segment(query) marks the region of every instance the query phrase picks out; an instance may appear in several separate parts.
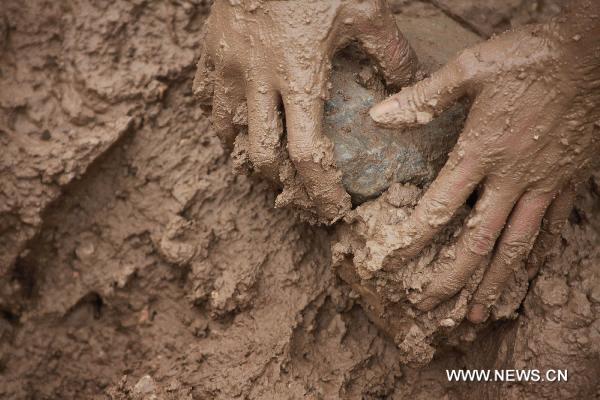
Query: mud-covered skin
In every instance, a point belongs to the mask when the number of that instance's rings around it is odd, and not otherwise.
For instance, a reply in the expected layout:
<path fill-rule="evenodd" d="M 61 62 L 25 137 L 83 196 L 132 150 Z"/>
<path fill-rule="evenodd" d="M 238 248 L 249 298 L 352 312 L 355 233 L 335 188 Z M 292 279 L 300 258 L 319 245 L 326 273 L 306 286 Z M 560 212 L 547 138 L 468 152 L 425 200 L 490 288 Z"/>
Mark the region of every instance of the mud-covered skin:
<path fill-rule="evenodd" d="M 417 63 L 411 48 L 399 32 L 385 2 L 380 0 L 357 2 L 319 0 L 308 2 L 214 2 L 206 28 L 205 47 L 199 63 L 193 89 L 200 98 L 208 101 L 212 93 L 213 125 L 227 148 L 232 149 L 239 164 L 247 166 L 284 188 L 276 202 L 279 206 L 292 203 L 305 209 L 315 210 L 322 221 L 331 222 L 340 218 L 350 207 L 350 198 L 342 186 L 340 174 L 333 159 L 331 142 L 322 135 L 323 107 L 328 94 L 328 78 L 334 52 L 356 41 L 377 63 L 388 84 L 398 88 L 412 79 L 416 71 Z M 247 124 L 249 132 L 238 135 L 236 126 Z M 281 120 L 285 109 L 285 121 Z"/>
<path fill-rule="evenodd" d="M 461 231 L 454 260 L 450 261 L 425 290 L 419 302 L 419 308 L 430 310 L 459 291 L 482 261 L 494 251 L 489 266 L 473 298 L 469 318 L 476 323 L 485 320 L 490 306 L 496 301 L 508 279 L 523 266 L 538 237 L 538 248 L 549 248 L 571 208 L 576 187 L 589 176 L 592 161 L 600 149 L 600 3 L 583 0 L 572 3 L 572 10 L 562 19 L 546 25 L 533 26 L 505 34 L 465 51 L 429 78 L 401 91 L 373 108 L 371 114 L 375 121 L 387 127 L 426 123 L 460 97 L 470 96 L 473 103 L 463 131 L 445 166 L 418 204 L 399 235 L 401 245 L 394 256 L 406 259 L 416 256 L 451 219 L 456 211 L 478 187 L 479 196 L 474 209 Z M 544 257 L 539 250 L 534 250 L 534 261 Z M 538 267 L 530 265 L 532 276 Z"/>

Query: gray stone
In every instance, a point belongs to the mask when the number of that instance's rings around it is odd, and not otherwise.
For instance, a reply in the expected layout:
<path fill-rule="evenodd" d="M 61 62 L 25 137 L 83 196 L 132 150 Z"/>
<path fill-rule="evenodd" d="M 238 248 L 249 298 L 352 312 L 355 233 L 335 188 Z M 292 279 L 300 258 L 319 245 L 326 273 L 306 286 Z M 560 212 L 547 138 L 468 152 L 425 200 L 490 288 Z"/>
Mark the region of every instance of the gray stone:
<path fill-rule="evenodd" d="M 384 99 L 387 95 L 383 84 L 367 61 L 356 55 L 346 52 L 337 56 L 333 64 L 331 97 L 325 104 L 324 132 L 333 141 L 336 164 L 343 174 L 343 184 L 356 204 L 378 196 L 393 182 L 412 183 L 421 186 L 432 180 L 443 165 L 459 134 L 464 122 L 466 111 L 462 103 L 454 106 L 427 125 L 409 129 L 387 129 L 376 126 L 368 115 L 368 110 L 376 103 Z M 397 18 L 398 25 L 415 50 L 425 70 L 434 70 L 447 61 L 451 55 L 477 42 L 479 38 L 439 12 L 433 17 L 424 18 L 401 16 Z"/>

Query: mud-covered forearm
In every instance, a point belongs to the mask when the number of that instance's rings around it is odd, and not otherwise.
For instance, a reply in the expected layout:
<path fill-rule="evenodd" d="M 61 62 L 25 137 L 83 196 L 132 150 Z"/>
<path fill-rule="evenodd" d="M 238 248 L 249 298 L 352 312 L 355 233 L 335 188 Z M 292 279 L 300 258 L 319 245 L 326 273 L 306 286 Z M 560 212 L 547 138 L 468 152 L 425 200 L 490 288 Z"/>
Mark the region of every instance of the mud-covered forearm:
<path fill-rule="evenodd" d="M 600 1 L 596 0 L 574 0 L 567 3 L 564 15 L 549 25 L 551 29 L 555 28 L 564 51 L 570 59 L 571 72 L 575 75 L 579 75 L 583 77 L 597 88 L 600 84 Z"/>
<path fill-rule="evenodd" d="M 576 38 L 576 43 L 575 47 L 581 47 L 597 45 L 600 43 L 600 2 L 596 0 L 571 0 L 565 7 L 565 11 L 562 17 L 557 20 L 564 33 L 571 36 L 571 38 Z"/>
<path fill-rule="evenodd" d="M 559 56 L 556 60 L 562 73 L 563 80 L 569 88 L 576 91 L 572 102 L 580 115 L 588 115 L 584 118 L 589 121 L 600 121 L 600 0 L 571 0 L 567 5 L 562 15 L 545 26 L 557 48 Z"/>

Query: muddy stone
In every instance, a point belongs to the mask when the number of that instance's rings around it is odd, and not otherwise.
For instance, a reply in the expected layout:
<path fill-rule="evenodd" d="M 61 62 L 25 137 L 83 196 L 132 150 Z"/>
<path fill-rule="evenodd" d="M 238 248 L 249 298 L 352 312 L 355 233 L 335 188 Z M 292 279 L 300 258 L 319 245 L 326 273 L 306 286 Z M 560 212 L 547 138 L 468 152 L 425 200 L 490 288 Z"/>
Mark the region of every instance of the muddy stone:
<path fill-rule="evenodd" d="M 387 129 L 376 126 L 368 114 L 369 109 L 389 95 L 379 76 L 365 59 L 360 62 L 360 56 L 350 51 L 337 55 L 333 63 L 330 97 L 325 106 L 324 132 L 333 141 L 335 161 L 342 174 L 342 183 L 356 204 L 378 196 L 393 183 L 410 183 L 422 186 L 432 181 L 445 161 L 456 140 L 464 122 L 466 111 L 463 105 L 453 107 L 425 126 L 403 129 Z M 415 49 L 423 71 L 431 72 L 443 65 L 451 55 L 479 41 L 478 37 L 450 19 L 422 19 L 419 24 L 416 18 L 402 15 L 397 18 L 397 24 Z M 440 23 L 444 29 L 439 29 Z"/>
<path fill-rule="evenodd" d="M 354 203 L 361 203 L 368 199 L 377 197 L 394 182 L 403 183 L 411 183 L 423 186 L 434 178 L 455 142 L 464 120 L 465 112 L 464 108 L 459 106 L 439 117 L 424 127 L 402 130 L 387 129 L 376 126 L 369 116 L 368 111 L 373 105 L 386 97 L 383 85 L 373 73 L 367 79 L 372 82 L 358 83 L 364 74 L 370 74 L 369 66 L 362 66 L 348 57 L 339 57 L 334 62 L 334 69 L 332 81 L 332 98 L 326 102 L 325 125 L 325 134 L 333 141 L 335 162 L 342 172 L 342 183 L 351 196 Z"/>

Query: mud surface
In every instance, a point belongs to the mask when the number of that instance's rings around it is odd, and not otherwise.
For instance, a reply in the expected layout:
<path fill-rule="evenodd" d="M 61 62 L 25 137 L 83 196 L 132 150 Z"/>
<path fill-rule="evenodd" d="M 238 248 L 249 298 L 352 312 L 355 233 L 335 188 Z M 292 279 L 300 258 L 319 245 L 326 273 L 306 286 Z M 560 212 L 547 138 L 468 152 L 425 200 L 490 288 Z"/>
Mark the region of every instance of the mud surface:
<path fill-rule="evenodd" d="M 486 37 L 504 32 L 509 29 L 525 24 L 542 22 L 560 14 L 561 8 L 567 2 L 563 0 L 506 0 L 502 1 L 488 0 L 475 1 L 469 0 L 432 0 L 433 3 L 463 24 L 481 35 Z"/>
<path fill-rule="evenodd" d="M 235 398 L 498 399 L 585 399 L 599 396 L 600 336 L 600 175 L 583 187 L 560 244 L 529 289 L 517 312 L 497 310 L 514 319 L 489 323 L 477 332 L 458 317 L 449 338 L 437 324 L 434 359 L 420 370 L 404 364 L 407 345 L 413 350 L 425 342 L 414 328 L 403 348 L 372 322 L 373 314 L 362 310 L 360 293 L 338 278 L 332 265 L 333 230 L 303 225 L 290 210 L 273 208 L 276 194 L 266 182 L 233 174 L 232 166 L 191 90 L 201 30 L 209 6 L 203 1 L 177 2 L 5 1 L 0 6 L 0 215 L 0 397 L 10 399 L 228 399 Z M 452 384 L 446 381 L 445 368 L 550 368 L 570 370 L 568 384 Z M 428 5 L 413 2 L 404 14 L 435 16 L 441 12 Z M 410 203 L 410 196 L 388 197 L 390 208 Z M 423 354 L 431 354 L 430 347 L 422 346 Z"/>

